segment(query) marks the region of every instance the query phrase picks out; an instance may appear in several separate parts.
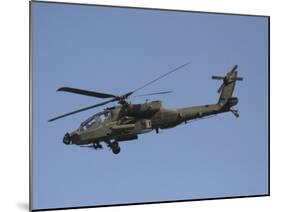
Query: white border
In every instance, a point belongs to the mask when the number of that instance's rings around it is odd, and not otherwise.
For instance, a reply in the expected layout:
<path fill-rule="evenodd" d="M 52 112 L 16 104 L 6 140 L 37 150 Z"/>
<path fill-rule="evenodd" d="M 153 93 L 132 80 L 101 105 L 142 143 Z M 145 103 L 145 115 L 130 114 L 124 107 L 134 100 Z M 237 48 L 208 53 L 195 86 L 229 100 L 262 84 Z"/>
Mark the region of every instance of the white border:
<path fill-rule="evenodd" d="M 1 202 L 0 207 L 1 211 L 27 211 L 28 203 L 28 149 L 29 127 L 28 123 L 29 117 L 29 78 L 28 74 L 29 54 L 29 39 L 28 35 L 29 31 L 29 2 L 26 0 L 9 0 L 0 3 L 0 24 L 1 28 L 0 33 L 0 59 L 1 80 L 0 84 L 1 96 L 1 128 L 0 165 L 1 169 L 0 186 Z M 279 91 L 280 79 L 280 65 L 278 60 L 280 56 L 280 15 L 280 8 L 277 1 L 270 0 L 264 1 L 237 0 L 233 1 L 225 0 L 172 0 L 168 1 L 162 0 L 139 0 L 133 2 L 129 0 L 86 0 L 82 1 L 76 0 L 67 0 L 71 2 L 125 6 L 172 9 L 219 12 L 265 15 L 271 15 L 271 114 L 274 114 L 271 119 L 271 154 L 271 197 L 266 197 L 220 200 L 162 204 L 114 207 L 110 208 L 78 209 L 74 211 L 144 211 L 142 210 L 154 211 L 158 210 L 165 211 L 224 211 L 239 211 L 243 210 L 260 211 L 277 211 L 280 206 L 279 199 L 280 185 L 280 142 L 278 138 L 278 122 L 280 119 L 279 107 L 280 99 Z"/>

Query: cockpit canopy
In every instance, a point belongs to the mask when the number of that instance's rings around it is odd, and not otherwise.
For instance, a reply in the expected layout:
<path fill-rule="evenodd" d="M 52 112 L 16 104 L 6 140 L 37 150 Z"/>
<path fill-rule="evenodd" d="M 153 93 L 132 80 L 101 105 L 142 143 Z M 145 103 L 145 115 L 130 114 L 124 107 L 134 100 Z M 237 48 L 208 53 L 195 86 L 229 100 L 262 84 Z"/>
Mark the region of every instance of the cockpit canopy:
<path fill-rule="evenodd" d="M 81 124 L 79 128 L 79 131 L 83 131 L 91 127 L 99 126 L 101 124 L 108 121 L 109 119 L 110 121 L 110 113 L 111 115 L 110 111 L 105 110 L 105 111 L 100 112 L 95 114 L 89 118 L 87 119 L 83 122 Z"/>

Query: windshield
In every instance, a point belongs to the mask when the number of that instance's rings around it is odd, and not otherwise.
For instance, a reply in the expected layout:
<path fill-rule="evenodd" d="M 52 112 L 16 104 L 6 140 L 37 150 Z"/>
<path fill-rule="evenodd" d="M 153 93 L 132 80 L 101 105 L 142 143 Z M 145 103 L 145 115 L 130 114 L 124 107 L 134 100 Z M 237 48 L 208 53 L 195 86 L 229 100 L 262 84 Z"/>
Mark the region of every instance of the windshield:
<path fill-rule="evenodd" d="M 83 131 L 91 127 L 98 126 L 103 123 L 107 121 L 109 119 L 110 115 L 111 114 L 107 111 L 105 111 L 95 114 L 89 118 L 87 119 L 83 122 L 81 124 L 79 128 L 80 131 Z"/>

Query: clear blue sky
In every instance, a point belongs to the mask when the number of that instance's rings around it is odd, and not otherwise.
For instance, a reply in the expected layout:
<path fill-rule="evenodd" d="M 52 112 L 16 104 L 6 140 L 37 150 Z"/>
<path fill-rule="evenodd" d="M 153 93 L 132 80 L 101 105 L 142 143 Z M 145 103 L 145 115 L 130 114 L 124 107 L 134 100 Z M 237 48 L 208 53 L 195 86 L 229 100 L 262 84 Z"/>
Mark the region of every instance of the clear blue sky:
<path fill-rule="evenodd" d="M 155 201 L 265 194 L 268 190 L 267 183 L 268 158 L 267 87 L 268 47 L 267 18 L 257 17 L 131 9 L 74 5 L 38 3 L 32 2 L 33 22 L 33 118 L 34 124 L 33 159 L 33 208 L 65 207 Z M 161 99 L 165 108 L 176 108 L 217 102 L 219 82 L 210 79 L 212 74 L 223 75 L 235 64 L 239 64 L 239 75 L 244 77 L 244 81 L 238 83 L 234 94 L 240 101 L 236 108 L 240 110 L 240 116 L 238 120 L 230 113 L 176 127 L 159 134 L 154 132 L 140 136 L 138 140 L 121 143 L 121 153 L 115 156 L 107 149 L 97 151 L 73 145 L 68 147 L 61 142 L 65 132 L 75 130 L 84 119 L 104 108 L 99 108 L 50 123 L 46 121 L 57 115 L 99 102 L 99 99 L 65 93 L 57 93 L 56 89 L 62 86 L 67 86 L 119 94 L 125 93 L 188 61 L 191 63 L 186 70 L 174 74 L 144 89 L 141 93 L 174 90 L 172 94 L 150 98 Z M 139 102 L 146 100 L 141 98 L 134 101 Z"/>

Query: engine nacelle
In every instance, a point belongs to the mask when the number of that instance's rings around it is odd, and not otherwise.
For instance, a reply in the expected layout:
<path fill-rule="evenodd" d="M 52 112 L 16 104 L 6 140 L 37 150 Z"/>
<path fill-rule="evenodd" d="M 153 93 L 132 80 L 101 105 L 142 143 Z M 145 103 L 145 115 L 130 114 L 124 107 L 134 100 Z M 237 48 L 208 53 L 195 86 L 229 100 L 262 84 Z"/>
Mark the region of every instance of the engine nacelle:
<path fill-rule="evenodd" d="M 150 116 L 154 114 L 160 110 L 162 103 L 161 105 L 161 101 L 154 101 L 150 102 L 147 102 L 143 104 L 131 104 L 126 107 L 124 107 L 122 112 L 125 114 L 123 115 L 136 117 L 140 116 L 142 117 L 145 116 Z"/>

